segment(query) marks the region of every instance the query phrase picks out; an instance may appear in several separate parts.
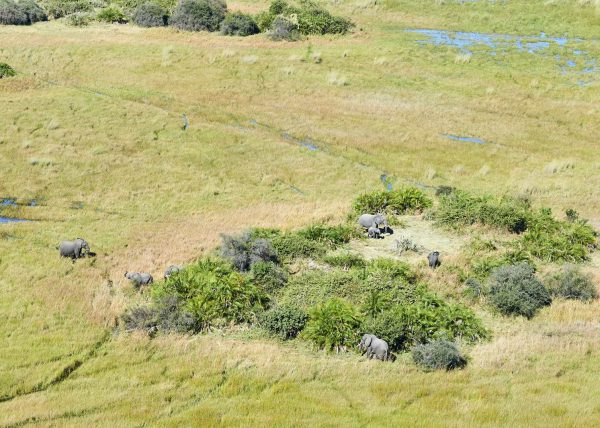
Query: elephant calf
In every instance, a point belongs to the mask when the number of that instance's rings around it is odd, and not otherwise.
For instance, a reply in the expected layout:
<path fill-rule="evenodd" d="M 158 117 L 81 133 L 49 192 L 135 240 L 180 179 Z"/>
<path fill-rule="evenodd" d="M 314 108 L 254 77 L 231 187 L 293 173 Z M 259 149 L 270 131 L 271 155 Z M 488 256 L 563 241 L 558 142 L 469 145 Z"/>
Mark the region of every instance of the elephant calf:
<path fill-rule="evenodd" d="M 441 262 L 439 257 L 440 253 L 437 251 L 432 251 L 428 256 L 428 263 L 430 268 L 435 269 L 440 266 Z"/>
<path fill-rule="evenodd" d="M 369 238 L 378 239 L 381 237 L 381 232 L 379 228 L 374 226 L 372 226 L 368 228 L 368 236 Z"/>
<path fill-rule="evenodd" d="M 379 360 L 384 361 L 392 359 L 392 355 L 389 351 L 389 347 L 386 341 L 378 338 L 374 335 L 370 334 L 364 334 L 359 345 L 359 349 L 364 353 L 365 351 L 367 358 L 371 359 L 374 357 Z"/>
<path fill-rule="evenodd" d="M 73 241 L 63 241 L 59 244 L 59 248 L 60 256 L 65 257 L 69 257 L 73 260 L 80 258 L 84 255 L 84 250 L 90 253 L 90 248 L 88 244 L 83 238 L 78 238 Z"/>
<path fill-rule="evenodd" d="M 153 277 L 149 273 L 141 272 L 143 273 L 135 272 L 126 272 L 124 276 L 128 279 L 132 281 L 135 287 L 138 288 L 144 285 L 149 285 L 153 283 Z"/>
<path fill-rule="evenodd" d="M 171 265 L 165 270 L 164 274 L 164 278 L 165 280 L 167 279 L 174 274 L 178 273 L 182 270 L 182 266 L 176 265 Z"/>

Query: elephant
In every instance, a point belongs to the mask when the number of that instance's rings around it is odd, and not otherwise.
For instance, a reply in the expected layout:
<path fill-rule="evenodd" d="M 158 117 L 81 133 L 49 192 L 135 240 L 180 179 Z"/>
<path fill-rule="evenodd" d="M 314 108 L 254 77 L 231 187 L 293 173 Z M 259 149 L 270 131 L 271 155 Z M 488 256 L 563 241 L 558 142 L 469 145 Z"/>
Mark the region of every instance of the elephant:
<path fill-rule="evenodd" d="M 376 336 L 371 334 L 364 334 L 358 346 L 359 350 L 364 354 L 367 350 L 368 347 L 367 342 L 370 342 L 374 338 L 376 338 Z"/>
<path fill-rule="evenodd" d="M 165 270 L 164 274 L 164 278 L 165 280 L 167 279 L 174 274 L 178 273 L 182 270 L 182 266 L 178 265 L 171 265 Z"/>
<path fill-rule="evenodd" d="M 125 277 L 133 282 L 134 285 L 137 289 L 143 285 L 149 285 L 153 283 L 153 278 L 151 274 L 143 272 L 142 273 L 136 272 L 125 272 Z"/>
<path fill-rule="evenodd" d="M 364 228 L 367 229 L 371 227 L 378 227 L 383 224 L 387 231 L 388 224 L 386 219 L 384 215 L 380 214 L 364 214 L 359 217 L 358 223 Z"/>
<path fill-rule="evenodd" d="M 367 336 L 363 344 L 364 348 L 366 345 L 366 352 L 367 358 L 371 359 L 374 357 L 379 360 L 384 361 L 388 360 L 390 356 L 389 347 L 386 341 L 380 339 L 373 335 L 364 335 Z"/>
<path fill-rule="evenodd" d="M 427 256 L 429 265 L 430 268 L 434 269 L 440 266 L 441 264 L 439 256 L 440 253 L 437 251 L 433 251 Z"/>
<path fill-rule="evenodd" d="M 381 237 L 381 232 L 379 228 L 374 226 L 372 226 L 368 228 L 368 236 L 369 238 L 378 239 Z"/>
<path fill-rule="evenodd" d="M 83 238 L 78 238 L 73 241 L 62 241 L 59 245 L 60 256 L 65 257 L 69 257 L 73 260 L 80 258 L 84 255 L 84 250 L 90 253 L 90 248 L 88 244 Z"/>

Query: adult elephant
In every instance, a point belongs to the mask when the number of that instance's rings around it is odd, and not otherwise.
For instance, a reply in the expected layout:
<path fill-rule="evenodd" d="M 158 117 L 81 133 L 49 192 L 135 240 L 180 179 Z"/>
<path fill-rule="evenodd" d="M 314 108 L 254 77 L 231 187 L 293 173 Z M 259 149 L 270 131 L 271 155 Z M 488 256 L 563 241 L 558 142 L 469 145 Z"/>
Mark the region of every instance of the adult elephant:
<path fill-rule="evenodd" d="M 90 248 L 88 244 L 83 238 L 78 238 L 73 241 L 62 241 L 59 246 L 60 256 L 64 257 L 68 257 L 73 260 L 83 257 L 84 251 L 90 252 Z"/>
<path fill-rule="evenodd" d="M 386 231 L 388 227 L 387 220 L 383 214 L 362 214 L 359 218 L 358 222 L 363 228 L 368 229 L 371 227 L 378 227 L 382 224 L 384 227 Z"/>

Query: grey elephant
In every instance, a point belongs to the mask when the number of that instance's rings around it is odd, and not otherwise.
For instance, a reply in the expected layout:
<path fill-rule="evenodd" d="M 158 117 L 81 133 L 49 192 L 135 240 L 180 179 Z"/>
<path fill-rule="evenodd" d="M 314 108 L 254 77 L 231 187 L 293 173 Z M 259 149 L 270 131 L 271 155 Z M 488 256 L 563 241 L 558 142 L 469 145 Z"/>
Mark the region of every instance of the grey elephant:
<path fill-rule="evenodd" d="M 60 256 L 65 257 L 69 257 L 73 260 L 80 258 L 84 255 L 84 250 L 90 253 L 90 248 L 88 244 L 83 238 L 78 238 L 73 241 L 63 241 L 59 244 L 59 248 Z"/>
<path fill-rule="evenodd" d="M 428 260 L 429 267 L 433 269 L 434 269 L 440 266 L 441 262 L 439 257 L 440 253 L 437 251 L 433 251 L 427 256 Z"/>
<path fill-rule="evenodd" d="M 367 229 L 371 227 L 378 227 L 382 224 L 384 227 L 387 231 L 388 224 L 386 219 L 384 215 L 380 214 L 362 214 L 359 218 L 358 222 L 363 228 Z"/>
<path fill-rule="evenodd" d="M 368 228 L 368 236 L 369 238 L 378 239 L 381 237 L 381 232 L 379 228 L 374 226 L 372 226 Z"/>
<path fill-rule="evenodd" d="M 367 337 L 364 343 L 366 347 L 366 354 L 367 358 L 371 359 L 374 357 L 382 361 L 385 361 L 389 359 L 389 347 L 386 341 L 380 339 L 373 335 L 370 335 L 370 337 Z"/>
<path fill-rule="evenodd" d="M 368 345 L 367 346 L 367 341 L 371 342 L 373 338 L 376 338 L 376 336 L 372 334 L 364 334 L 362 337 L 358 347 L 362 354 L 363 354 L 367 351 Z"/>
<path fill-rule="evenodd" d="M 153 278 L 151 274 L 143 272 L 142 273 L 136 272 L 125 272 L 125 277 L 133 282 L 134 286 L 138 288 L 144 285 L 149 285 L 153 283 Z"/>
<path fill-rule="evenodd" d="M 165 280 L 169 278 L 171 276 L 175 274 L 180 272 L 182 270 L 182 266 L 178 265 L 171 265 L 165 270 L 164 274 L 164 278 Z"/>

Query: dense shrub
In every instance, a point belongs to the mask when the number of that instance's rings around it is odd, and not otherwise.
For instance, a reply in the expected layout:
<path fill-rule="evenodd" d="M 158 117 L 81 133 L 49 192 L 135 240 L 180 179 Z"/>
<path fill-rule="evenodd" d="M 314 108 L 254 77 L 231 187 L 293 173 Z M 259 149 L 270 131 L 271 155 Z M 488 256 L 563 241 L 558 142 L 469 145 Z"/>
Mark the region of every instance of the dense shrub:
<path fill-rule="evenodd" d="M 462 356 L 455 343 L 441 339 L 429 343 L 415 346 L 412 350 L 413 362 L 426 371 L 441 370 L 450 370 L 464 368 L 468 361 Z"/>
<path fill-rule="evenodd" d="M 359 304 L 365 294 L 365 285 L 354 270 L 348 272 L 337 269 L 326 271 L 316 269 L 314 270 L 308 270 L 291 277 L 287 285 L 280 294 L 280 301 L 288 304 L 292 304 L 306 308 L 323 303 L 334 297 L 340 297 Z"/>
<path fill-rule="evenodd" d="M 49 15 L 56 19 L 60 18 L 76 13 L 93 12 L 93 6 L 91 0 L 47 0 L 44 4 L 44 6 L 47 11 Z"/>
<path fill-rule="evenodd" d="M 219 30 L 220 24 L 225 18 L 227 10 L 227 6 L 223 0 L 181 0 L 177 6 L 171 18 L 170 24 L 173 26 L 182 30 L 193 31 L 215 31 Z"/>
<path fill-rule="evenodd" d="M 329 34 L 345 34 L 353 27 L 353 23 L 345 18 L 333 16 L 326 10 L 311 1 L 306 0 L 301 3 L 301 8 L 297 13 L 298 27 L 301 34 L 309 35 L 310 34 L 320 35 Z"/>
<path fill-rule="evenodd" d="M 412 187 L 406 187 L 397 190 L 389 191 L 378 191 L 362 194 L 355 199 L 354 206 L 354 210 L 356 214 L 371 213 L 384 213 L 393 215 L 397 215 L 421 211 L 432 206 L 432 201 L 419 189 Z"/>
<path fill-rule="evenodd" d="M 101 10 L 96 17 L 98 21 L 110 23 L 126 23 L 128 20 L 124 13 L 120 10 L 115 7 L 110 6 Z"/>
<path fill-rule="evenodd" d="M 474 298 L 478 298 L 482 295 L 484 291 L 483 286 L 477 279 L 473 278 L 468 278 L 465 282 L 465 287 L 464 294 L 468 297 Z"/>
<path fill-rule="evenodd" d="M 298 29 L 298 25 L 294 22 L 291 21 L 291 20 L 281 16 L 277 16 L 272 19 L 269 29 L 268 33 L 268 37 L 272 40 L 277 41 L 296 41 L 300 39 L 300 33 Z M 267 20 L 264 18 L 263 22 Z"/>
<path fill-rule="evenodd" d="M 305 327 L 308 317 L 305 311 L 294 306 L 278 306 L 260 315 L 259 324 L 268 331 L 284 340 L 294 339 Z"/>
<path fill-rule="evenodd" d="M 304 258 L 318 258 L 323 256 L 327 251 L 327 247 L 323 244 L 300 235 L 298 233 L 288 232 L 273 238 L 271 242 L 276 250 L 278 255 L 285 259 Z"/>
<path fill-rule="evenodd" d="M 548 262 L 581 262 L 588 259 L 590 249 L 596 248 L 597 240 L 597 234 L 584 220 L 566 221 L 560 221 L 553 218 L 549 209 L 543 209 L 531 216 L 528 229 L 516 244 L 533 256 Z"/>
<path fill-rule="evenodd" d="M 80 27 L 82 26 L 86 26 L 92 21 L 92 17 L 89 13 L 85 12 L 77 12 L 69 15 L 65 18 L 68 24 L 72 26 Z"/>
<path fill-rule="evenodd" d="M 554 296 L 569 299 L 575 299 L 585 301 L 589 301 L 598 297 L 597 289 L 592 280 L 591 275 L 583 273 L 579 267 L 572 265 L 565 265 L 560 271 L 555 273 L 547 278 L 546 283 L 550 292 Z"/>
<path fill-rule="evenodd" d="M 388 288 L 393 284 L 397 283 L 404 284 L 415 284 L 417 279 L 416 275 L 407 263 L 391 259 L 379 258 L 369 262 L 367 270 L 368 272 L 368 277 L 371 281 L 381 283 L 383 289 Z"/>
<path fill-rule="evenodd" d="M 324 262 L 330 265 L 335 267 L 339 267 L 344 269 L 357 268 L 364 268 L 367 264 L 364 258 L 359 254 L 354 253 L 345 251 L 347 252 L 326 255 L 323 259 Z"/>
<path fill-rule="evenodd" d="M 132 21 L 137 25 L 143 27 L 159 27 L 167 25 L 168 18 L 167 12 L 163 7 L 156 3 L 151 2 L 147 2 L 138 6 L 135 10 L 132 16 Z"/>
<path fill-rule="evenodd" d="M 188 266 L 177 275 L 171 276 L 164 282 L 153 288 L 154 297 L 175 296 L 183 302 L 185 308 L 192 316 L 199 330 L 206 330 L 213 326 L 228 323 L 235 323 L 252 322 L 258 313 L 265 309 L 268 302 L 268 298 L 261 288 L 253 284 L 248 277 L 235 271 L 232 265 L 223 260 L 207 258 Z"/>
<path fill-rule="evenodd" d="M 303 337 L 311 341 L 321 349 L 341 351 L 349 347 L 356 345 L 358 332 L 361 324 L 361 318 L 355 307 L 350 303 L 342 299 L 334 298 L 325 303 L 312 308 L 309 312 L 309 319 L 302 334 Z"/>
<path fill-rule="evenodd" d="M 18 5 L 27 17 L 28 23 L 31 24 L 38 22 L 47 21 L 48 17 L 45 11 L 33 0 L 19 0 Z"/>
<path fill-rule="evenodd" d="M 259 28 L 253 18 L 249 15 L 237 12 L 227 14 L 220 27 L 221 33 L 225 35 L 236 36 L 248 36 L 256 34 L 260 32 Z"/>
<path fill-rule="evenodd" d="M 24 9 L 12 0 L 0 0 L 0 24 L 7 25 L 29 25 L 30 23 L 29 19 Z"/>
<path fill-rule="evenodd" d="M 118 7 L 122 10 L 128 15 L 132 15 L 137 8 L 147 3 L 158 4 L 165 12 L 165 14 L 174 9 L 178 1 L 176 0 L 111 0 L 111 4 Z"/>
<path fill-rule="evenodd" d="M 288 274 L 286 270 L 272 262 L 267 262 L 262 261 L 252 264 L 250 272 L 251 274 L 251 282 L 260 287 L 266 292 L 270 294 L 275 292 L 285 286 L 288 280 Z"/>
<path fill-rule="evenodd" d="M 442 185 L 436 188 L 435 196 L 445 196 L 450 194 L 456 190 L 456 188 L 452 186 Z"/>
<path fill-rule="evenodd" d="M 351 239 L 361 236 L 355 228 L 345 225 L 340 225 L 330 226 L 323 224 L 313 224 L 298 231 L 298 235 L 307 239 L 319 242 L 333 248 L 351 241 Z"/>
<path fill-rule="evenodd" d="M 455 228 L 476 224 L 486 225 L 514 233 L 521 233 L 527 229 L 530 216 L 530 205 L 525 201 L 507 197 L 499 198 L 493 198 L 489 196 L 476 196 L 464 191 L 455 190 L 449 194 L 440 197 L 440 204 L 434 216 L 438 224 L 448 227 Z"/>
<path fill-rule="evenodd" d="M 9 65 L 5 63 L 0 63 L 0 79 L 15 76 L 16 74 L 15 70 Z"/>
<path fill-rule="evenodd" d="M 159 298 L 150 305 L 133 308 L 125 312 L 121 317 L 124 326 L 126 330 L 132 330 L 136 329 L 144 331 L 152 337 L 159 332 L 171 332 L 188 333 L 199 331 L 200 327 L 197 322 L 196 318 L 186 309 L 184 303 L 181 299 L 174 295 L 166 295 Z"/>
<path fill-rule="evenodd" d="M 271 29 L 272 24 L 277 15 L 272 14 L 267 11 L 263 11 L 254 16 L 254 20 L 258 27 L 260 32 L 266 32 Z"/>
<path fill-rule="evenodd" d="M 222 235 L 221 253 L 224 258 L 230 260 L 239 271 L 248 271 L 254 263 L 261 262 L 277 262 L 278 258 L 277 253 L 270 241 L 262 238 L 254 238 L 251 232 L 248 231 L 238 236 L 234 236 Z"/>
<path fill-rule="evenodd" d="M 500 312 L 505 315 L 521 315 L 527 318 L 531 318 L 543 307 L 551 304 L 551 298 L 548 291 L 535 275 L 535 271 L 533 267 L 527 263 L 521 263 L 514 265 L 502 266 L 493 270 L 489 279 L 489 285 L 488 298 L 490 303 Z"/>
<path fill-rule="evenodd" d="M 523 262 L 527 262 L 533 266 L 532 259 L 528 253 L 523 251 L 509 251 L 502 254 L 477 257 L 475 261 L 472 262 L 471 271 L 475 277 L 482 280 L 486 279 L 495 268 L 506 265 L 511 265 Z"/>

